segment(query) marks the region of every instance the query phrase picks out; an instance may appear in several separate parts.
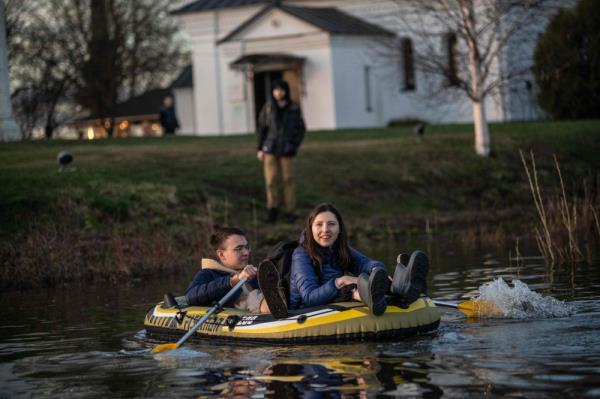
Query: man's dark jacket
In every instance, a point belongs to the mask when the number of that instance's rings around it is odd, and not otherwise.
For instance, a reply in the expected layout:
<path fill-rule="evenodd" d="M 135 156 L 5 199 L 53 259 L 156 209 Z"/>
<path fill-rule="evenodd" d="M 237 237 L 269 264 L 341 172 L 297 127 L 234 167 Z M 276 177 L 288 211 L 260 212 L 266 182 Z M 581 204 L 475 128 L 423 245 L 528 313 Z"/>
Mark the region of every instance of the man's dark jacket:
<path fill-rule="evenodd" d="M 173 133 L 176 129 L 180 127 L 176 116 L 174 107 L 163 107 L 160 111 L 159 116 L 159 120 L 161 125 L 165 130 L 166 132 Z"/>
<path fill-rule="evenodd" d="M 198 272 L 188 287 L 185 294 L 188 304 L 195 306 L 210 306 L 225 296 L 232 288 L 230 283 L 231 273 L 212 269 L 205 268 Z M 243 290 L 240 290 L 224 305 L 232 308 Z M 248 282 L 255 290 L 258 286 L 256 279 Z"/>
<path fill-rule="evenodd" d="M 289 88 L 285 83 L 286 91 L 286 103 L 284 107 L 279 107 L 273 98 L 265 104 L 259 116 L 258 127 L 258 138 L 257 149 L 278 156 L 293 156 L 296 154 L 305 134 L 305 125 L 300 106 L 289 98 Z"/>

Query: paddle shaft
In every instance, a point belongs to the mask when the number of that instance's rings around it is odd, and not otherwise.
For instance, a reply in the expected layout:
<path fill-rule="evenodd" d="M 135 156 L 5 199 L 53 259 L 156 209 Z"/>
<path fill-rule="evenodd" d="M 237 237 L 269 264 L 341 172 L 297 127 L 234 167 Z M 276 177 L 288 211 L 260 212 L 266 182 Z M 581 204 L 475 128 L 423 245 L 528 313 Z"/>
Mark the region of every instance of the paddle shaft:
<path fill-rule="evenodd" d="M 186 333 L 186 334 L 179 339 L 176 344 L 177 348 L 181 346 L 206 320 L 221 308 L 246 282 L 246 279 L 242 278 L 221 300 L 210 309 L 208 310 L 206 314 L 199 319 Z"/>
<path fill-rule="evenodd" d="M 458 309 L 458 304 L 454 303 L 441 301 L 433 300 L 432 301 L 433 303 L 438 306 L 453 308 Z"/>

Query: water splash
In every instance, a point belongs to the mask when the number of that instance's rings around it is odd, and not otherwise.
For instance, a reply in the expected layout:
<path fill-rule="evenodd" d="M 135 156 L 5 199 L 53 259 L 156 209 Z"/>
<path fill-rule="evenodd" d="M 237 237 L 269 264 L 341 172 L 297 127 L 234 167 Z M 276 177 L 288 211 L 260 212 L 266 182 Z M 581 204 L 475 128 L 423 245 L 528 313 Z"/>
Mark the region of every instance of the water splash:
<path fill-rule="evenodd" d="M 498 278 L 493 281 L 485 284 L 479 287 L 480 296 L 474 302 L 486 302 L 492 304 L 497 311 L 493 316 L 521 319 L 532 318 L 539 318 L 562 317 L 568 316 L 574 314 L 574 309 L 572 305 L 549 296 L 544 296 L 529 289 L 528 285 L 517 279 L 512 280 L 513 287 L 511 288 L 502 278 Z"/>

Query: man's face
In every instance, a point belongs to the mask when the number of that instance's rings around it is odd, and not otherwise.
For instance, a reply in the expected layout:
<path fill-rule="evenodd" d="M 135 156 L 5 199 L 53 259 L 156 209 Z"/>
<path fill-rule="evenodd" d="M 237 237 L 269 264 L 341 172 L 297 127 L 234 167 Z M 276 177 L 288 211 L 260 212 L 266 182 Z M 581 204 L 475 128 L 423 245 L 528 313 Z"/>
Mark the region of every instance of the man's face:
<path fill-rule="evenodd" d="M 173 99 L 170 97 L 166 97 L 163 102 L 164 106 L 167 107 L 171 107 L 173 104 Z"/>
<path fill-rule="evenodd" d="M 284 99 L 285 99 L 286 91 L 283 89 L 279 87 L 275 87 L 272 92 L 273 96 L 273 97 L 276 101 L 280 101 Z"/>
<path fill-rule="evenodd" d="M 232 269 L 239 270 L 243 269 L 248 263 L 250 252 L 250 248 L 247 240 L 244 236 L 238 235 L 231 235 L 223 242 L 222 247 L 216 251 L 220 262 L 225 266 Z"/>

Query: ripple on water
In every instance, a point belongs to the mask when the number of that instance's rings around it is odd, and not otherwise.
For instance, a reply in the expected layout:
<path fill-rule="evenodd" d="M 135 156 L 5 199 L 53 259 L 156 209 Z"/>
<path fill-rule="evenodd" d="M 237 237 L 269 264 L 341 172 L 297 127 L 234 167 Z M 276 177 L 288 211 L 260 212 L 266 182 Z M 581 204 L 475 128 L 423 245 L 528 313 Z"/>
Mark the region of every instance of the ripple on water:
<path fill-rule="evenodd" d="M 539 374 L 532 377 L 535 379 L 544 381 L 561 382 L 571 382 L 583 380 L 585 379 L 585 376 L 577 375 L 572 375 L 564 374 L 560 375 L 554 374 Z"/>
<path fill-rule="evenodd" d="M 469 335 L 467 335 L 455 332 L 450 332 L 442 335 L 438 338 L 438 343 L 441 344 L 448 344 L 461 343 L 469 340 L 472 339 Z"/>
<path fill-rule="evenodd" d="M 207 357 L 210 355 L 205 352 L 195 350 L 186 346 L 179 347 L 180 348 L 151 355 L 158 359 L 167 359 L 171 358 L 182 359 L 186 359 L 202 357 Z"/>
<path fill-rule="evenodd" d="M 600 388 L 593 388 L 595 389 L 591 389 L 587 391 L 586 391 L 585 395 L 589 397 L 600 397 Z"/>

